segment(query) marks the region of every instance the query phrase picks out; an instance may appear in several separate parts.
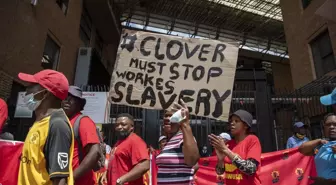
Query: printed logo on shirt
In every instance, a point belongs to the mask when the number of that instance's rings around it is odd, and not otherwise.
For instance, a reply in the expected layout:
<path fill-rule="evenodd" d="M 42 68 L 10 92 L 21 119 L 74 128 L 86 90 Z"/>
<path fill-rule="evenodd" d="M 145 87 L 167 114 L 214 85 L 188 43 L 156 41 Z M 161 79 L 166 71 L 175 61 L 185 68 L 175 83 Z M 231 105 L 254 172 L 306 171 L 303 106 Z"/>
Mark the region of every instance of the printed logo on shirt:
<path fill-rule="evenodd" d="M 280 178 L 280 174 L 279 171 L 272 171 L 271 175 L 273 180 L 271 181 L 274 183 L 275 183 L 279 182 Z"/>
<path fill-rule="evenodd" d="M 303 178 L 304 172 L 302 168 L 296 168 L 295 172 L 298 177 L 298 181 L 301 181 Z"/>
<path fill-rule="evenodd" d="M 29 165 L 31 162 L 31 161 L 28 157 L 24 156 L 21 155 L 19 158 L 19 159 L 21 163 L 25 163 Z"/>
<path fill-rule="evenodd" d="M 35 144 L 35 145 L 38 144 L 39 135 L 36 131 L 34 134 L 33 132 L 30 138 L 30 143 Z"/>
<path fill-rule="evenodd" d="M 226 172 L 224 177 L 225 179 L 234 180 L 241 180 L 243 179 L 243 175 L 239 173 L 238 174 L 236 173 L 231 173 L 234 172 L 238 169 L 237 168 L 235 165 L 231 164 L 225 164 L 225 172 Z"/>
<path fill-rule="evenodd" d="M 208 159 L 204 159 L 202 165 L 204 166 L 208 166 L 209 164 L 209 160 Z"/>
<path fill-rule="evenodd" d="M 66 153 L 61 152 L 59 153 L 58 154 L 58 165 L 59 165 L 61 169 L 65 169 L 68 165 L 68 154 Z"/>
<path fill-rule="evenodd" d="M 235 165 L 231 164 L 225 164 L 225 171 L 228 172 L 233 172 L 238 169 L 237 168 Z"/>

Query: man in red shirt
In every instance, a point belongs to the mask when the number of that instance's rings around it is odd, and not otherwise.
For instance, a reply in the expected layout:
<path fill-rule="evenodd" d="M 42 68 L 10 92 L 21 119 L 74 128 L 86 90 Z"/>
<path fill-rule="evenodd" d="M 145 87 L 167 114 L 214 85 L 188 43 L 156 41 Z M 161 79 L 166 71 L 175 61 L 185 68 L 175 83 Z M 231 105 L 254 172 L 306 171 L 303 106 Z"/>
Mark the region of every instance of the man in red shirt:
<path fill-rule="evenodd" d="M 118 140 L 114 147 L 112 155 L 110 156 L 110 160 L 107 173 L 108 179 L 108 185 L 144 185 L 143 176 L 150 168 L 149 157 L 146 144 L 140 137 L 133 133 L 134 129 L 134 120 L 132 116 L 128 114 L 119 114 L 117 118 L 115 125 L 115 130 L 118 136 Z"/>
<path fill-rule="evenodd" d="M 80 146 L 75 137 L 73 160 L 73 165 L 75 185 L 94 185 L 96 182 L 96 178 L 92 169 L 94 168 L 98 161 L 100 156 L 100 142 L 96 130 L 96 125 L 89 117 L 85 116 L 80 119 L 79 128 L 79 136 L 82 146 Z M 78 87 L 74 86 L 70 86 L 68 95 L 67 99 L 63 101 L 62 106 L 65 112 L 69 118 L 73 128 L 77 118 L 82 114 L 81 112 L 86 104 L 86 100 L 82 96 L 82 90 Z M 79 149 L 84 156 L 82 160 L 79 159 Z"/>

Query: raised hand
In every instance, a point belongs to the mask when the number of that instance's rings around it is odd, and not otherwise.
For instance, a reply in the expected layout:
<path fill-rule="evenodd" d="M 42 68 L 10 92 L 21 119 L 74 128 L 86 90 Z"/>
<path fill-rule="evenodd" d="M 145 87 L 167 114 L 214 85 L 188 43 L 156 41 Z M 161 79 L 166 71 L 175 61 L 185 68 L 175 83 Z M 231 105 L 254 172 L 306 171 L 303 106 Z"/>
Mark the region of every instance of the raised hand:
<path fill-rule="evenodd" d="M 224 140 L 213 134 L 212 134 L 208 136 L 210 143 L 214 148 L 216 151 L 216 152 L 218 159 L 223 159 L 225 156 L 225 152 L 228 150 L 228 146 L 225 144 Z"/>

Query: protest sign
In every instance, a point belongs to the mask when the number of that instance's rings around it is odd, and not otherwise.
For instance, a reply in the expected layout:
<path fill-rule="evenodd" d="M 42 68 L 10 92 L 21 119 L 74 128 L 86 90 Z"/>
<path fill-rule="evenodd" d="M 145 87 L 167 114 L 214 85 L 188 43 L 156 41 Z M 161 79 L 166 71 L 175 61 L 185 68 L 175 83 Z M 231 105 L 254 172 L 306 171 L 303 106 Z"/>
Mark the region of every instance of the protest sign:
<path fill-rule="evenodd" d="M 191 114 L 201 116 L 223 120 L 227 120 L 230 108 L 232 91 L 235 74 L 238 52 L 238 48 L 237 43 L 226 43 L 214 40 L 187 38 L 130 30 L 124 30 L 121 37 L 121 42 L 118 49 L 118 54 L 111 81 L 111 89 L 109 95 L 109 100 L 113 103 L 145 108 L 150 109 L 167 109 L 171 106 L 173 102 L 178 102 L 181 98 L 187 103 Z"/>

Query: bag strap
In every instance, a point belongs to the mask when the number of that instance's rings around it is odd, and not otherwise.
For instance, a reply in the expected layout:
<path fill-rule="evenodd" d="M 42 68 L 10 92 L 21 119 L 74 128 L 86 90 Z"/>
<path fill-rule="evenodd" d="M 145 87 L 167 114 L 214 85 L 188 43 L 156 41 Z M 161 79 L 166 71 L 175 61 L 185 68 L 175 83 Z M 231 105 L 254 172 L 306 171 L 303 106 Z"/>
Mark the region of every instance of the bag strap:
<path fill-rule="evenodd" d="M 87 117 L 86 116 L 82 114 L 82 115 L 79 116 L 76 120 L 74 124 L 74 137 L 77 142 L 78 146 L 78 151 L 79 159 L 80 163 L 83 159 L 83 155 L 84 156 L 82 152 L 83 149 L 81 141 L 79 132 L 80 122 L 83 117 Z"/>
<path fill-rule="evenodd" d="M 96 132 L 99 139 L 100 143 L 104 143 L 102 138 L 101 137 L 99 128 L 96 128 Z"/>

